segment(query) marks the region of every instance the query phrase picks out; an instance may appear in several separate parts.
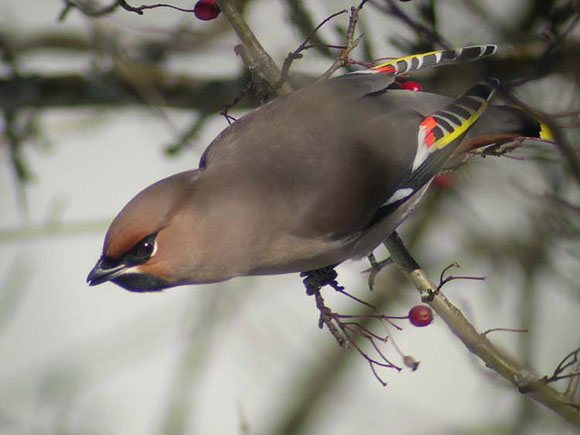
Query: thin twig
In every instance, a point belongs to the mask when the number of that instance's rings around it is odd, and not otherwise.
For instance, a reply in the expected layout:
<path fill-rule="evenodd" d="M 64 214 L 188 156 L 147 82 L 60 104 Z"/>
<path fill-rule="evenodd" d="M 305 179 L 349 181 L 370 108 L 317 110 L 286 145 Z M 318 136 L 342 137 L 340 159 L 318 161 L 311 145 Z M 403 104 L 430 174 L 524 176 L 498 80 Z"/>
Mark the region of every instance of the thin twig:
<path fill-rule="evenodd" d="M 457 263 L 452 263 L 452 264 L 444 268 L 440 275 L 439 283 L 436 289 L 436 292 L 439 292 L 445 285 L 451 281 L 456 280 L 477 280 L 481 281 L 486 280 L 486 277 L 464 276 L 455 276 L 451 275 L 444 277 L 446 272 L 453 267 L 459 268 L 461 266 Z"/>
<path fill-rule="evenodd" d="M 346 47 L 335 60 L 331 66 L 322 74 L 319 80 L 323 80 L 327 79 L 339 68 L 348 64 L 348 57 L 351 51 L 356 48 L 362 39 L 362 35 L 354 40 L 354 35 L 359 18 L 359 14 L 365 4 L 369 0 L 364 0 L 356 7 L 352 7 L 350 10 L 349 22 L 346 33 Z"/>
<path fill-rule="evenodd" d="M 487 330 L 482 333 L 482 336 L 486 337 L 489 333 L 501 331 L 506 332 L 510 332 L 527 333 L 528 331 L 527 329 L 523 329 L 505 328 L 492 328 Z"/>
<path fill-rule="evenodd" d="M 320 313 L 319 328 L 326 326 L 342 348 L 354 348 L 368 363 L 375 378 L 385 387 L 386 383 L 378 372 L 376 367 L 393 368 L 399 371 L 403 368 L 391 362 L 380 347 L 378 342 L 384 343 L 391 342 L 394 348 L 404 361 L 405 365 L 415 370 L 419 364 L 413 358 L 403 354 L 389 333 L 388 326 L 390 325 L 400 330 L 401 328 L 394 324 L 389 316 L 377 314 L 371 315 L 345 315 L 334 312 L 326 306 L 320 291 L 320 283 L 317 279 L 328 278 L 323 285 L 329 285 L 339 292 L 342 288 L 334 281 L 329 281 L 331 275 L 324 275 L 328 270 L 321 270 L 317 276 L 314 271 L 302 276 L 307 276 L 305 283 L 308 293 L 315 295 L 316 306 Z M 372 331 L 364 325 L 357 321 L 344 321 L 345 319 L 360 320 L 377 320 L 382 321 L 385 328 L 385 335 L 380 335 Z M 375 357 L 362 349 L 357 341 L 357 336 L 371 344 Z M 335 274 L 333 268 L 331 274 Z"/>
<path fill-rule="evenodd" d="M 343 14 L 347 13 L 346 8 L 333 14 L 324 19 L 321 23 L 318 24 L 315 28 L 298 48 L 292 52 L 288 54 L 283 63 L 280 80 L 287 81 L 289 77 L 289 70 L 294 60 L 300 59 L 302 56 L 301 52 L 314 47 L 320 46 L 320 44 L 316 44 L 306 45 L 311 40 L 321 27 L 333 19 Z M 324 45 L 327 47 L 337 48 L 337 46 L 332 46 Z"/>
<path fill-rule="evenodd" d="M 228 114 L 229 110 L 237 105 L 252 88 L 253 86 L 253 81 L 248 81 L 245 86 L 241 89 L 231 102 L 225 103 L 222 110 L 219 114 L 225 117 L 229 125 L 237 119 Z"/>
<path fill-rule="evenodd" d="M 450 45 L 437 33 L 428 27 L 411 18 L 406 12 L 399 7 L 396 1 L 392 0 L 385 0 L 385 6 L 380 5 L 376 2 L 370 3 L 384 13 L 392 16 L 412 29 L 416 33 L 424 36 L 427 41 L 433 41 L 445 49 L 449 49 Z"/>
<path fill-rule="evenodd" d="M 533 71 L 518 79 L 510 82 L 510 86 L 514 87 L 522 85 L 530 81 L 544 77 L 551 73 L 554 63 L 550 61 L 550 58 L 558 48 L 565 40 L 568 35 L 573 31 L 580 21 L 580 15 L 576 15 L 572 21 L 568 25 L 561 34 L 557 35 L 552 34 L 552 40 L 547 46 L 542 54 L 540 55 Z"/>
<path fill-rule="evenodd" d="M 335 290 L 338 292 L 359 303 L 373 310 L 373 311 L 377 311 L 377 308 L 369 303 L 361 299 L 354 296 L 347 292 L 343 289 L 338 289 L 340 290 Z"/>
<path fill-rule="evenodd" d="M 580 348 L 577 348 L 565 356 L 558 365 L 551 376 L 546 378 L 546 382 L 552 382 L 572 377 L 578 377 L 580 374 L 577 372 L 572 372 L 562 376 L 562 373 L 573 366 L 577 365 L 580 361 Z"/>
<path fill-rule="evenodd" d="M 124 0 L 118 0 L 118 4 L 124 9 L 128 11 L 137 13 L 139 15 L 143 15 L 145 10 L 159 8 L 168 8 L 176 10 L 183 12 L 188 12 L 192 13 L 195 11 L 192 9 L 186 9 L 175 6 L 169 4 L 165 4 L 161 3 L 152 5 L 144 5 L 136 7 L 131 6 Z"/>

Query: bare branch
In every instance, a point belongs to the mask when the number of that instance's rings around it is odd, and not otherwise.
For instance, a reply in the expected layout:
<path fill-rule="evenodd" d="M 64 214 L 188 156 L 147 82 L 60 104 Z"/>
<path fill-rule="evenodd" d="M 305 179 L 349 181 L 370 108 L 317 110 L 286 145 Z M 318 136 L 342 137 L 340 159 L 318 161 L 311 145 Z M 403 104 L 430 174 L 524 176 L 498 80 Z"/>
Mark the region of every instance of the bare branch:
<path fill-rule="evenodd" d="M 224 15 L 228 20 L 235 31 L 246 50 L 248 56 L 251 61 L 255 65 L 262 76 L 279 95 L 290 94 L 293 90 L 291 86 L 287 81 L 280 81 L 281 76 L 281 72 L 272 59 L 262 46 L 235 6 L 232 0 L 216 0 Z"/>
<path fill-rule="evenodd" d="M 419 292 L 424 302 L 428 303 L 431 307 L 443 320 L 451 330 L 464 344 L 468 349 L 482 360 L 486 366 L 500 375 L 530 397 L 552 410 L 564 419 L 577 427 L 580 427 L 580 415 L 572 409 L 563 401 L 563 396 L 525 368 L 497 348 L 471 325 L 458 308 L 453 305 L 441 292 L 437 293 L 434 285 L 412 257 L 396 233 L 393 233 L 385 242 L 394 262 L 401 272 L 405 274 Z"/>

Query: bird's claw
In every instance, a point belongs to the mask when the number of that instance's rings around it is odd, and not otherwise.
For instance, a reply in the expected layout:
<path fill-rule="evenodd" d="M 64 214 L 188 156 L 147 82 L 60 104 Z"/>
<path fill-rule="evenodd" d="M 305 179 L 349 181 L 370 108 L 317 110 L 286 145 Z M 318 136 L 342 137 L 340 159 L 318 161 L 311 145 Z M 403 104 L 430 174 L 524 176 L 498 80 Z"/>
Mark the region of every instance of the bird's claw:
<path fill-rule="evenodd" d="M 334 268 L 336 266 L 328 266 L 323 268 L 300 273 L 300 277 L 304 277 L 303 282 L 306 288 L 306 293 L 309 295 L 313 295 L 319 292 L 322 287 L 328 285 L 338 291 L 344 290 L 344 287 L 340 286 L 336 280 L 338 275 Z"/>

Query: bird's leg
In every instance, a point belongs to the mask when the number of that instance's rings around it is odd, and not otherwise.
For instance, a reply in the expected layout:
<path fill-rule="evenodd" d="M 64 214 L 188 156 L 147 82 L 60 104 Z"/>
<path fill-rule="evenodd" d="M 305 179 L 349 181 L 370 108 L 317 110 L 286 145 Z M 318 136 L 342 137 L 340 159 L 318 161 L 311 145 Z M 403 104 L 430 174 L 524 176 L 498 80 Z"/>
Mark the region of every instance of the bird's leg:
<path fill-rule="evenodd" d="M 386 259 L 379 262 L 378 263 L 373 253 L 372 253 L 367 256 L 370 263 L 371 267 L 362 272 L 365 273 L 369 273 L 368 282 L 369 289 L 372 291 L 373 290 L 376 277 L 383 268 L 393 263 L 392 259 L 390 257 Z"/>

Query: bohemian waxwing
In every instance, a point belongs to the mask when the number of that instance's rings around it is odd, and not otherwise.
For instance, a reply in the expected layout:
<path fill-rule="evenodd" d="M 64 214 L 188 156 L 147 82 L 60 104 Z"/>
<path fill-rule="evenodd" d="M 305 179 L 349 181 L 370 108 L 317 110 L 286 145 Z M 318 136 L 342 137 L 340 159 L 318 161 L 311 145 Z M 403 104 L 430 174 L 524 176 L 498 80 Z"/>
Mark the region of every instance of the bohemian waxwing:
<path fill-rule="evenodd" d="M 125 206 L 113 221 L 106 235 L 102 256 L 87 278 L 91 286 L 111 281 L 131 291 L 153 291 L 180 285 L 223 281 L 237 276 L 290 273 L 315 270 L 367 255 L 393 232 L 410 211 L 462 141 L 489 135 L 540 136 L 540 124 L 517 108 L 487 105 L 498 83 L 494 80 L 478 84 L 456 99 L 433 94 L 391 88 L 396 76 L 426 67 L 476 60 L 495 53 L 496 45 L 482 45 L 410 56 L 387 62 L 371 69 L 316 83 L 273 101 L 249 113 L 224 130 L 203 153 L 198 169 L 176 174 L 154 184 L 142 191 Z"/>

